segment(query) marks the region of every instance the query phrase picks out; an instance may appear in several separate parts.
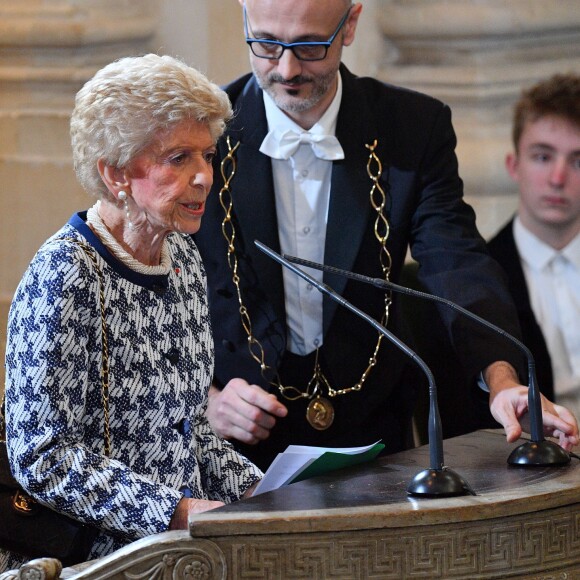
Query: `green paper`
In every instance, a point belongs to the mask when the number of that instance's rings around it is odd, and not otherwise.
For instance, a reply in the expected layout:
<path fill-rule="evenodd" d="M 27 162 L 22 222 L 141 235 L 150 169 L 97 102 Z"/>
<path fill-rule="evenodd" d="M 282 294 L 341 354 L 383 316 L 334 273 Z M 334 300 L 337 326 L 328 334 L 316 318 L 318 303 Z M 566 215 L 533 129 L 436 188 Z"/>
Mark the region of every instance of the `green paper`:
<path fill-rule="evenodd" d="M 352 466 L 373 460 L 386 446 L 382 443 L 377 443 L 372 447 L 363 453 L 357 454 L 350 454 L 331 452 L 325 452 L 294 478 L 287 483 L 295 483 L 301 481 L 339 469 Z"/>

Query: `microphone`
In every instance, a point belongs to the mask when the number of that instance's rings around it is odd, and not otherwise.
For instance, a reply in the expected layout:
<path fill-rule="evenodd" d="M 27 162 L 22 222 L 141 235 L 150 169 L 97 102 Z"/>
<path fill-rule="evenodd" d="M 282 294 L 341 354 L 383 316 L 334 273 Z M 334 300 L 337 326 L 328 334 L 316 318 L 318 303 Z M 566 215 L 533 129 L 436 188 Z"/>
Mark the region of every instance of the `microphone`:
<path fill-rule="evenodd" d="M 470 494 L 475 495 L 469 484 L 454 471 L 444 466 L 441 421 L 438 409 L 435 380 L 431 371 L 424 361 L 409 347 L 378 322 L 346 300 L 327 285 L 319 282 L 259 241 L 255 240 L 255 244 L 261 251 L 311 284 L 322 293 L 365 320 L 412 359 L 423 371 L 428 378 L 430 399 L 429 422 L 428 434 L 429 438 L 430 468 L 422 471 L 415 476 L 407 488 L 407 492 L 411 495 L 431 497 L 447 497 Z"/>
<path fill-rule="evenodd" d="M 497 326 L 447 299 L 427 293 L 401 286 L 383 279 L 370 277 L 291 256 L 284 255 L 289 262 L 324 271 L 344 276 L 351 279 L 371 284 L 382 289 L 388 289 L 401 293 L 441 303 L 461 313 L 501 335 L 516 345 L 526 355 L 528 370 L 528 409 L 530 416 L 530 432 L 531 440 L 522 444 L 512 451 L 508 459 L 508 464 L 525 467 L 548 466 L 562 466 L 570 463 L 570 455 L 556 443 L 546 440 L 543 435 L 543 424 L 540 392 L 537 383 L 534 358 L 530 350 L 519 340 Z"/>

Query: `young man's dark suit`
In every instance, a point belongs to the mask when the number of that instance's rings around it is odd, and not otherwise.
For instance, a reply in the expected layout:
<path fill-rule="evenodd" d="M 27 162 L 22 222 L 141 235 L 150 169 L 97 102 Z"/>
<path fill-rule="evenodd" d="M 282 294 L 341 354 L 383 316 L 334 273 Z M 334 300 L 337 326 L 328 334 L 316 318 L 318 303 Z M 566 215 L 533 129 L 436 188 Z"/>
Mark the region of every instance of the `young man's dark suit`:
<path fill-rule="evenodd" d="M 514 240 L 512 219 L 488 243 L 489 251 L 502 267 L 507 275 L 509 289 L 516 305 L 524 344 L 530 349 L 535 359 L 538 384 L 543 394 L 551 400 L 554 400 L 553 379 L 551 360 L 541 328 L 538 324 L 532 309 L 527 285 L 518 251 Z"/>
<path fill-rule="evenodd" d="M 342 65 L 343 92 L 336 133 L 346 157 L 333 163 L 331 190 L 324 263 L 374 277 L 381 277 L 380 250 L 373 226 L 376 215 L 368 198 L 373 183 L 366 172 L 370 145 L 377 141 L 376 152 L 382 164 L 381 186 L 387 193 L 387 212 L 390 228 L 387 246 L 392 258 L 391 281 L 398 281 L 409 243 L 416 260 L 421 263 L 420 280 L 430 292 L 452 299 L 517 334 L 517 318 L 496 263 L 489 258 L 484 241 L 475 230 L 473 210 L 462 202 L 463 189 L 454 152 L 456 140 L 450 121 L 450 110 L 435 99 L 370 79 L 355 77 Z M 271 159 L 258 151 L 268 129 L 261 90 L 251 74 L 226 87 L 236 114 L 227 132 L 233 146 L 238 143 L 235 174 L 230 184 L 234 207 L 235 244 L 242 282 L 244 305 L 248 307 L 254 333 L 267 351 L 267 363 L 274 368 L 283 362 L 282 382 L 304 389 L 312 373 L 313 355 L 303 365 L 301 357 L 284 356 L 286 325 L 281 267 L 254 247 L 256 238 L 276 251 L 280 250 L 273 190 Z M 330 429 L 318 432 L 305 421 L 306 400 L 291 402 L 279 397 L 289 408 L 289 416 L 277 424 L 269 439 L 257 446 L 242 447 L 246 454 L 264 468 L 288 443 L 330 446 L 364 445 L 382 438 L 390 453 L 409 445 L 409 427 L 418 385 L 426 386 L 424 376 L 407 356 L 385 339 L 377 362 L 360 391 L 332 398 L 337 415 Z M 241 326 L 236 291 L 226 259 L 226 243 L 222 234 L 223 209 L 217 196 L 223 182 L 218 168 L 197 241 L 207 272 L 216 354 L 215 382 L 221 387 L 234 377 L 241 377 L 279 394 L 262 379 L 257 362 L 249 357 L 247 335 Z M 354 386 L 367 366 L 378 337 L 375 329 L 325 297 L 323 311 L 324 344 L 320 355 L 324 372 L 334 389 Z M 450 312 L 444 312 L 467 374 L 474 383 L 476 375 L 494 360 L 509 360 L 517 367 L 522 359 L 507 343 Z M 351 302 L 379 321 L 384 310 L 384 295 L 379 289 L 327 274 L 324 281 Z M 405 324 L 395 296 L 387 327 L 403 338 Z M 220 157 L 226 154 L 225 138 L 220 141 Z M 424 320 L 424 331 L 428 336 L 430 321 Z"/>

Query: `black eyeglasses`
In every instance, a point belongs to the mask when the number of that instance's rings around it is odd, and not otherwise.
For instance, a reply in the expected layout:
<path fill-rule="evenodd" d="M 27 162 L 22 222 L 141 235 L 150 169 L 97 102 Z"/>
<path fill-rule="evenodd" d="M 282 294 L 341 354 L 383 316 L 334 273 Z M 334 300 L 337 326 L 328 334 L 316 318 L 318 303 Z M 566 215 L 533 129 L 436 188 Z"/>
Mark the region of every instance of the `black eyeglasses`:
<path fill-rule="evenodd" d="M 329 48 L 349 16 L 352 4 L 348 9 L 340 21 L 337 28 L 330 38 L 326 41 L 300 42 L 286 43 L 276 40 L 250 38 L 248 32 L 248 22 L 245 3 L 243 9 L 244 26 L 246 41 L 254 55 L 260 58 L 272 60 L 280 59 L 286 49 L 290 49 L 298 60 L 307 61 L 317 61 L 325 59 Z"/>

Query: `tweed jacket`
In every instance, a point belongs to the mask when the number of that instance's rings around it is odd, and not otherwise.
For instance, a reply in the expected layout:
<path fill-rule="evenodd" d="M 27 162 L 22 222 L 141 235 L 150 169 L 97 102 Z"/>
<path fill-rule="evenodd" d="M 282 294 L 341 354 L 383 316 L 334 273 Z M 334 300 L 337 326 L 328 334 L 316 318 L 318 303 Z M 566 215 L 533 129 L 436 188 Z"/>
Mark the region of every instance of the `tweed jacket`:
<path fill-rule="evenodd" d="M 15 294 L 9 314 L 6 362 L 6 412 L 7 442 L 12 471 L 20 484 L 40 502 L 101 530 L 90 557 L 102 556 L 135 539 L 166 530 L 179 500 L 184 496 L 230 502 L 237 499 L 262 476 L 260 471 L 212 431 L 205 417 L 208 390 L 213 370 L 213 343 L 210 329 L 204 269 L 191 237 L 171 233 L 166 242 L 171 260 L 169 275 L 140 274 L 119 262 L 89 229 L 82 214 L 77 214 L 36 253 Z M 101 387 L 101 324 L 98 277 L 90 257 L 76 244 L 62 238 L 74 238 L 92 245 L 103 278 L 109 358 L 109 418 L 111 449 L 109 458 L 104 454 L 104 412 Z"/>

